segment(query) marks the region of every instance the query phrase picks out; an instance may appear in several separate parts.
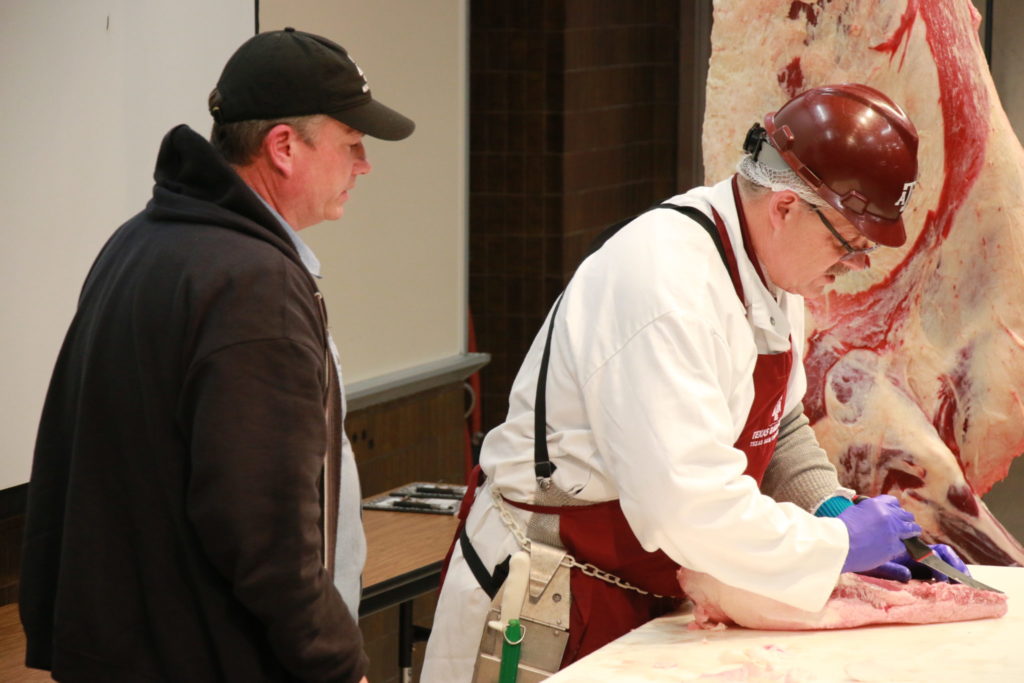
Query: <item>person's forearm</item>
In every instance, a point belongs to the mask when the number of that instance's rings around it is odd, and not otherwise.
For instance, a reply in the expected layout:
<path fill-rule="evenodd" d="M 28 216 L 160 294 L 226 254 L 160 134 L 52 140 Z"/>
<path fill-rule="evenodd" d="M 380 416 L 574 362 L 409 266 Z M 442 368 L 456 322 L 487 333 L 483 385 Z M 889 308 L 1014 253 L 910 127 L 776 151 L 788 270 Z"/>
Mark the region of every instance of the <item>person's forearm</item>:
<path fill-rule="evenodd" d="M 807 418 L 803 413 L 802 403 L 798 405 L 783 418 L 774 455 L 764 476 L 761 487 L 762 492 L 779 502 L 791 502 L 810 512 L 814 512 L 821 503 L 837 494 L 853 496 L 854 492 L 841 486 L 835 468 L 819 444 Z"/>

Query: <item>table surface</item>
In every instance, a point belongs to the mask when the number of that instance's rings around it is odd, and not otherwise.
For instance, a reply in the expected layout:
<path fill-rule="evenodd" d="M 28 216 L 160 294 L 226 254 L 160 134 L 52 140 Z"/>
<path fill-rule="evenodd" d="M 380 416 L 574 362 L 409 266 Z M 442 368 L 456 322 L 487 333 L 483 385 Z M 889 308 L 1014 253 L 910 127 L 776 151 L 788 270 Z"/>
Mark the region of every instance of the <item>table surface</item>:
<path fill-rule="evenodd" d="M 764 681 L 798 683 L 854 681 L 888 683 L 928 681 L 1001 682 L 1024 680 L 1024 568 L 971 566 L 971 573 L 982 581 L 1008 593 L 1008 613 L 1002 618 L 928 625 L 884 625 L 843 630 L 806 632 L 753 630 L 732 628 L 721 631 L 687 630 L 693 615 L 683 611 L 647 623 L 547 679 L 550 683 L 589 683 L 614 679 L 615 683 L 700 681 Z"/>
<path fill-rule="evenodd" d="M 41 670 L 31 670 L 24 667 L 25 638 L 18 614 L 18 604 L 0 605 L 0 681 L 23 683 L 35 683 L 41 681 L 53 681 L 49 673 Z"/>
<path fill-rule="evenodd" d="M 364 617 L 389 607 L 407 602 L 438 587 L 444 558 L 450 546 L 459 521 L 455 516 L 426 513 L 364 510 L 363 521 L 367 539 L 368 554 L 363 574 L 363 589 L 359 615 Z"/>
<path fill-rule="evenodd" d="M 363 573 L 364 594 L 399 577 L 442 562 L 453 538 L 459 520 L 454 516 L 423 513 L 363 510 L 363 524 L 367 539 L 367 558 Z"/>

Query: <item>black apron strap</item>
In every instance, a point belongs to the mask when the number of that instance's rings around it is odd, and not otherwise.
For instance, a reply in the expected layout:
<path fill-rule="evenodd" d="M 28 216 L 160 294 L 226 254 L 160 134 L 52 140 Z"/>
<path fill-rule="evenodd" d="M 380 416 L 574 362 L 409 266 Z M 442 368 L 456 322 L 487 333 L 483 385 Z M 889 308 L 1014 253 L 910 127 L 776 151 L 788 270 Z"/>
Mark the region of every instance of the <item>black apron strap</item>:
<path fill-rule="evenodd" d="M 537 387 L 535 400 L 534 441 L 534 460 L 535 474 L 539 486 L 546 490 L 550 485 L 550 480 L 557 466 L 550 461 L 546 438 L 546 384 L 554 321 L 564 294 L 564 290 L 555 303 L 549 322 L 545 345 L 538 374 Z M 679 206 L 668 202 L 654 206 L 651 210 L 664 208 L 678 211 L 701 225 L 712 239 L 725 267 L 729 268 L 725 250 L 713 220 L 697 208 L 689 206 Z M 609 239 L 621 229 L 633 221 L 635 217 L 616 224 L 603 231 L 593 242 L 587 252 L 587 258 L 599 249 Z M 466 554 L 465 547 L 469 545 L 467 539 L 463 546 L 463 553 Z M 481 562 L 480 569 L 486 573 Z"/>
<path fill-rule="evenodd" d="M 511 555 L 496 566 L 493 574 L 489 572 L 470 542 L 466 529 L 464 526 L 459 536 L 460 547 L 466 562 L 478 583 L 487 594 L 493 600 L 508 574 Z"/>
<path fill-rule="evenodd" d="M 556 300 L 550 319 L 545 345 L 542 356 L 538 377 L 535 401 L 534 450 L 535 475 L 542 488 L 547 488 L 556 466 L 550 461 L 546 441 L 546 381 L 552 341 L 554 320 L 565 291 Z"/>

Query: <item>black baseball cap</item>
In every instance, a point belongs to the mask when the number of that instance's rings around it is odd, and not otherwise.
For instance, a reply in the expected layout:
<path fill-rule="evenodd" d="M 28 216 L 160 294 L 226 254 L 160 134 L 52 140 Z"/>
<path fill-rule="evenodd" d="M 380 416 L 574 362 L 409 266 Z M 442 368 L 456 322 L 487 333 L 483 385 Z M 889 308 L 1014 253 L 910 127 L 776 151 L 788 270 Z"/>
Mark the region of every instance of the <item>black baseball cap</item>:
<path fill-rule="evenodd" d="M 412 120 L 373 99 L 364 75 L 343 47 L 327 38 L 289 28 L 261 33 L 244 42 L 229 59 L 210 98 L 210 112 L 219 124 L 251 120 L 263 120 L 320 114 L 328 115 L 368 135 L 385 140 L 400 140 L 410 135 L 416 126 Z"/>

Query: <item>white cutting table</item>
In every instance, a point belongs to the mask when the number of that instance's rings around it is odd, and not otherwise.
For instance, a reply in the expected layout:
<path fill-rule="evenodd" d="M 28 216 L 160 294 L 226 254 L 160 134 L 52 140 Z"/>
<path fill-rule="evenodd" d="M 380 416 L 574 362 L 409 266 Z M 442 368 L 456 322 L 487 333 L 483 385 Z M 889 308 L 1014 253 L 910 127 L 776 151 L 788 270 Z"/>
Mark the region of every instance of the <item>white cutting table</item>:
<path fill-rule="evenodd" d="M 702 681 L 758 681 L 791 683 L 852 681 L 887 683 L 955 681 L 961 683 L 1024 681 L 1024 568 L 970 566 L 971 575 L 1009 595 L 1007 614 L 1003 618 L 929 625 L 887 625 L 844 630 L 808 632 L 751 630 L 733 627 L 722 631 L 687 630 L 693 616 L 685 611 L 661 617 L 626 634 L 546 680 L 550 683 L 591 683 L 610 680 L 616 683 Z"/>

